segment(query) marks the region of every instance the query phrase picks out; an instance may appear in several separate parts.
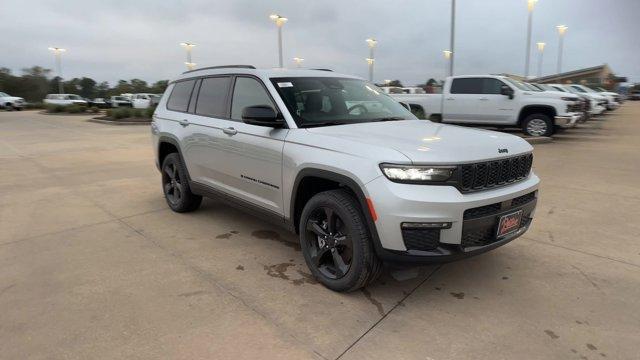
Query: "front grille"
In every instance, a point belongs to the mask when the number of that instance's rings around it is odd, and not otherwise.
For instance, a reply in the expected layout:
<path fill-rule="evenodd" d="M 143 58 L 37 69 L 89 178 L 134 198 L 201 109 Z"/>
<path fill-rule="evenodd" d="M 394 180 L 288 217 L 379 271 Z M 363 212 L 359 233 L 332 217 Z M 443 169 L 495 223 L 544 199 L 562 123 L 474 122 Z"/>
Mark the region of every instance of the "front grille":
<path fill-rule="evenodd" d="M 535 199 L 536 195 L 535 191 L 530 193 L 517 197 L 509 201 L 500 202 L 482 206 L 468 209 L 464 211 L 463 216 L 464 220 L 480 218 L 489 215 L 496 214 L 500 212 L 526 204 Z"/>
<path fill-rule="evenodd" d="M 407 250 L 415 250 L 428 251 L 436 249 L 438 247 L 440 238 L 440 229 L 402 229 L 402 236 Z"/>
<path fill-rule="evenodd" d="M 471 231 L 463 231 L 461 242 L 462 248 L 475 247 L 486 246 L 491 244 L 497 241 L 498 239 L 496 236 L 496 228 L 497 224 L 493 225 Z M 522 218 L 521 228 L 529 225 L 531 218 L 527 217 Z"/>
<path fill-rule="evenodd" d="M 581 111 L 582 105 L 583 104 L 578 103 L 576 104 L 571 104 L 567 105 L 567 112 L 577 112 Z"/>
<path fill-rule="evenodd" d="M 511 201 L 511 205 L 512 207 L 516 207 L 527 203 L 535 199 L 535 192 L 531 192 L 531 193 L 526 194 L 519 197 L 515 198 Z"/>
<path fill-rule="evenodd" d="M 531 169 L 533 158 L 533 154 L 526 154 L 509 158 L 493 161 L 471 164 L 467 164 L 459 166 L 460 180 L 459 187 L 462 192 L 476 191 L 491 188 L 521 180 L 527 177 Z"/>
<path fill-rule="evenodd" d="M 591 102 L 588 100 L 584 100 L 585 108 L 586 111 L 589 111 L 591 108 Z"/>
<path fill-rule="evenodd" d="M 479 207 L 478 207 L 465 210 L 463 215 L 463 219 L 468 219 L 477 218 L 496 213 L 501 210 L 501 203 L 496 203 Z"/>

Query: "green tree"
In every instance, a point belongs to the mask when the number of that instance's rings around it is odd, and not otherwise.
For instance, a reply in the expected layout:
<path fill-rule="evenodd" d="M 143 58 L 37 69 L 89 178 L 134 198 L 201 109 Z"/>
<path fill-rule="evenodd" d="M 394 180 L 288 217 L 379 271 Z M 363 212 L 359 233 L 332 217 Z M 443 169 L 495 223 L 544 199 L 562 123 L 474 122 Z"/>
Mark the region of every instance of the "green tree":
<path fill-rule="evenodd" d="M 92 79 L 87 77 L 82 77 L 79 82 L 80 88 L 80 96 L 84 97 L 85 98 L 92 98 L 96 97 L 97 90 L 96 87 L 97 82 Z"/>

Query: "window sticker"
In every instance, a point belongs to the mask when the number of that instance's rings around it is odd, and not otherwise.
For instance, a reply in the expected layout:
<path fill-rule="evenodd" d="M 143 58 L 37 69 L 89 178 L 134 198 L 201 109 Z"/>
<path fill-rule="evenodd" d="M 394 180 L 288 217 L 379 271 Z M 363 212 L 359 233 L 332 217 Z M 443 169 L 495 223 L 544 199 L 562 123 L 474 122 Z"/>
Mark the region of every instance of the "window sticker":
<path fill-rule="evenodd" d="M 282 88 L 285 87 L 293 87 L 293 84 L 290 82 L 280 82 L 279 81 L 278 86 Z"/>

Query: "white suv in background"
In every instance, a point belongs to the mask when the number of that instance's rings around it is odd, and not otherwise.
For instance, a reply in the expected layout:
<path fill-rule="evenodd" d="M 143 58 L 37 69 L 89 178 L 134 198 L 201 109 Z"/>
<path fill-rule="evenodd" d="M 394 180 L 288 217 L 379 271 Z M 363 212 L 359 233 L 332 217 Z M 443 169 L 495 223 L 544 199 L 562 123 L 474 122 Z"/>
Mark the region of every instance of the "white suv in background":
<path fill-rule="evenodd" d="M 536 205 L 539 179 L 531 170 L 533 158 L 531 145 L 521 138 L 508 134 L 435 123 L 419 119 L 373 84 L 356 77 L 318 70 L 256 69 L 251 66 L 238 65 L 198 69 L 184 73 L 170 83 L 153 116 L 151 127 L 154 152 L 168 206 L 175 212 L 193 211 L 199 207 L 203 196 L 219 198 L 234 206 L 259 214 L 275 224 L 297 233 L 305 260 L 314 277 L 329 288 L 338 291 L 351 291 L 362 287 L 379 276 L 382 262 L 433 262 L 450 261 L 485 252 L 507 243 L 523 234 L 530 227 Z"/>
<path fill-rule="evenodd" d="M 87 101 L 78 95 L 74 94 L 48 94 L 45 98 L 43 102 L 46 104 L 58 105 L 62 105 L 64 106 L 77 104 L 80 105 L 87 105 Z"/>
<path fill-rule="evenodd" d="M 13 110 L 21 110 L 25 106 L 25 102 L 23 98 L 19 97 L 14 97 L 7 94 L 3 92 L 0 92 L 0 109 Z"/>
<path fill-rule="evenodd" d="M 586 97 L 590 100 L 590 116 L 600 115 L 606 111 L 606 107 L 607 101 L 603 96 L 576 90 L 567 85 L 559 84 L 548 84 L 559 91 Z"/>
<path fill-rule="evenodd" d="M 160 99 L 160 95 L 148 93 L 140 93 L 138 94 L 132 94 L 131 98 L 132 106 L 133 108 L 144 109 L 154 106 L 156 106 Z"/>

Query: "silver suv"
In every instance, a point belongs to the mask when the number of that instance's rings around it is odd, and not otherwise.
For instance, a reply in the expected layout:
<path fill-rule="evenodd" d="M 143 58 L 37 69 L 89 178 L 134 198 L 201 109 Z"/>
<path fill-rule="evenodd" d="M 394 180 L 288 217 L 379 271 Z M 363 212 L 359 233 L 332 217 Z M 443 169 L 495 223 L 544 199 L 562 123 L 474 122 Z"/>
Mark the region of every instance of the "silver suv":
<path fill-rule="evenodd" d="M 203 196 L 219 198 L 264 216 L 298 234 L 305 260 L 314 276 L 328 288 L 338 291 L 351 291 L 364 286 L 380 274 L 383 262 L 424 262 L 449 261 L 481 253 L 502 245 L 523 234 L 530 226 L 536 204 L 539 179 L 532 172 L 532 147 L 525 141 L 513 135 L 417 120 L 410 111 L 372 84 L 358 78 L 322 70 L 255 69 L 251 66 L 236 65 L 207 68 L 186 72 L 170 83 L 155 112 L 152 123 L 153 145 L 167 203 L 177 213 L 198 209 Z"/>

